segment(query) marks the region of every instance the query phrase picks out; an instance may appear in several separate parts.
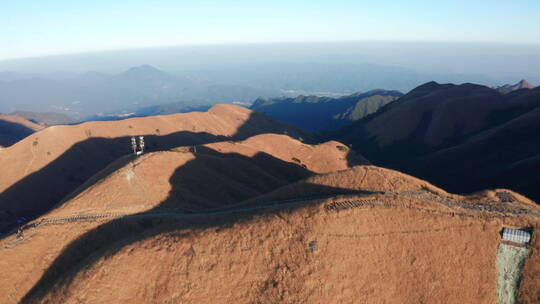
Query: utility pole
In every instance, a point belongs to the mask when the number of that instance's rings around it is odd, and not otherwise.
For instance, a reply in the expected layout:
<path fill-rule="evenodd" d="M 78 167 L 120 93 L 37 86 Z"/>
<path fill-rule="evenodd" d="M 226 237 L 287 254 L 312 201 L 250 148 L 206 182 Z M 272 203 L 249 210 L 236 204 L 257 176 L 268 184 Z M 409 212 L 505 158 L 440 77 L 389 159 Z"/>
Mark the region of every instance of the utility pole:
<path fill-rule="evenodd" d="M 139 142 L 140 154 L 144 153 L 145 144 L 144 142 L 144 138 L 143 136 L 139 136 Z"/>
<path fill-rule="evenodd" d="M 134 136 L 132 136 L 131 139 L 131 146 L 134 154 L 138 156 L 139 155 L 143 154 L 145 146 L 144 139 L 144 137 L 142 136 L 138 136 L 138 145 L 137 142 L 137 138 Z"/>
<path fill-rule="evenodd" d="M 136 156 L 137 152 L 137 146 L 136 139 L 133 135 L 131 138 L 131 146 L 133 151 L 133 155 L 134 153 Z"/>

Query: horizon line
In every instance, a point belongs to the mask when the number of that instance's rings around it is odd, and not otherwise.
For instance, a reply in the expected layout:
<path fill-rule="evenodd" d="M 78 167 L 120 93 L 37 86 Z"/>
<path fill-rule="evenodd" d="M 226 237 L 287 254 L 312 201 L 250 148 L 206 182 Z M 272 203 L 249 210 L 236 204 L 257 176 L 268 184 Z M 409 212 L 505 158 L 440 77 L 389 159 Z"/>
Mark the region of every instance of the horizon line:
<path fill-rule="evenodd" d="M 242 42 L 219 42 L 175 44 L 168 45 L 138 46 L 119 48 L 101 49 L 82 51 L 77 51 L 61 53 L 55 53 L 31 56 L 0 58 L 0 63 L 4 62 L 52 57 L 71 56 L 89 54 L 110 53 L 126 51 L 154 49 L 183 48 L 195 47 L 228 46 L 251 46 L 299 44 L 329 44 L 352 43 L 430 43 L 453 44 L 479 44 L 494 45 L 533 46 L 540 47 L 540 43 L 524 42 L 509 42 L 484 40 L 406 40 L 408 39 L 398 40 L 381 39 L 379 40 L 369 39 L 367 40 L 324 40 L 302 41 L 264 41 Z"/>

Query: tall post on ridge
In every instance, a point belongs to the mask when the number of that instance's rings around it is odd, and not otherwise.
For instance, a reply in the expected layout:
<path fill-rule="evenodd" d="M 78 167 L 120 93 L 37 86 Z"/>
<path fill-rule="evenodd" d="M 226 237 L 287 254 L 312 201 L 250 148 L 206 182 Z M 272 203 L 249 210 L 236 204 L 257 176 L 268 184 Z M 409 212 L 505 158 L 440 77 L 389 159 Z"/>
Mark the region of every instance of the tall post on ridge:
<path fill-rule="evenodd" d="M 144 138 L 143 136 L 139 136 L 139 146 L 141 154 L 144 152 L 145 143 L 144 142 Z"/>
<path fill-rule="evenodd" d="M 133 154 L 137 154 L 137 146 L 136 139 L 133 135 L 131 138 L 131 145 L 133 152 Z"/>

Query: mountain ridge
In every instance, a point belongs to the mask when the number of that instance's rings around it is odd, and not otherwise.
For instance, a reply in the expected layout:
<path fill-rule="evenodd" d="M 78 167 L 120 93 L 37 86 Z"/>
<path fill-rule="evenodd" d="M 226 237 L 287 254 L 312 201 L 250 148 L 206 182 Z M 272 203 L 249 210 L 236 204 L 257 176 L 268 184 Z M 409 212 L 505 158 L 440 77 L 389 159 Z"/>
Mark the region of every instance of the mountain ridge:
<path fill-rule="evenodd" d="M 19 111 L 56 112 L 70 116 L 80 120 L 100 114 L 114 113 L 163 104 L 178 103 L 184 103 L 188 106 L 212 105 L 222 103 L 229 103 L 239 100 L 248 101 L 262 95 L 276 96 L 282 93 L 278 90 L 238 84 L 209 81 L 197 76 L 190 77 L 168 73 L 149 65 L 132 67 L 113 75 L 94 72 L 70 75 L 65 77 L 57 77 L 34 75 L 30 78 L 16 78 L 6 81 L 0 81 L 0 111 L 11 112 Z"/>
<path fill-rule="evenodd" d="M 44 126 L 27 119 L 21 115 L 15 114 L 4 114 L 0 113 L 0 147 L 6 147 L 12 145 L 33 133 L 40 130 L 44 128 Z"/>
<path fill-rule="evenodd" d="M 522 159 L 527 159 L 536 155 L 540 142 L 529 134 L 537 129 L 535 119 L 528 118 L 540 105 L 540 89 L 518 90 L 503 95 L 495 89 L 473 84 L 452 85 L 430 82 L 413 89 L 409 93 L 371 115 L 339 130 L 328 137 L 351 145 L 356 151 L 365 156 L 377 165 L 398 169 L 431 181 L 454 192 L 467 192 L 480 190 L 484 188 L 509 187 L 530 196 L 538 201 L 540 194 L 535 188 L 533 168 L 520 170 L 521 175 L 513 174 L 514 179 L 505 178 L 505 172 L 509 173 L 507 166 Z M 503 136 L 480 137 L 512 121 L 521 119 L 525 123 L 508 125 Z M 468 146 L 471 150 L 460 148 L 459 153 L 442 154 L 444 150 L 452 151 L 453 147 L 466 146 L 468 141 L 475 142 Z M 482 161 L 483 154 L 486 160 L 496 156 L 500 148 L 498 160 L 492 159 L 490 163 Z M 444 175 L 446 171 L 453 172 L 453 175 Z M 500 147 L 507 147 L 508 151 Z"/>
<path fill-rule="evenodd" d="M 144 201 L 112 205 L 86 205 L 89 216 L 100 210 L 126 215 L 120 218 L 104 218 L 100 221 L 78 220 L 50 225 L 42 224 L 24 231 L 27 237 L 9 249 L 0 248 L 0 265 L 6 269 L 29 268 L 27 251 L 54 258 L 34 259 L 31 266 L 39 270 L 18 277 L 13 270 L 0 278 L 2 282 L 19 282 L 11 291 L 12 301 L 45 302 L 53 299 L 68 302 L 84 298 L 94 302 L 147 301 L 198 303 L 211 296 L 219 303 L 230 303 L 234 299 L 280 301 L 332 302 L 337 299 L 346 302 L 361 298 L 417 302 L 421 299 L 436 301 L 442 297 L 475 302 L 496 302 L 496 265 L 492 262 L 500 240 L 501 220 L 507 225 L 539 227 L 539 207 L 516 193 L 506 190 L 492 190 L 468 196 L 450 194 L 426 182 L 396 171 L 373 166 L 358 166 L 345 170 L 316 175 L 261 196 L 256 196 L 228 212 L 180 214 L 164 206 L 156 213 L 136 211 Z M 533 253 L 526 261 L 519 289 L 519 299 L 528 304 L 539 289 L 536 273 L 539 256 Z M 159 183 L 167 174 L 160 174 L 157 180 L 148 174 L 153 162 L 179 153 L 157 152 L 139 159 L 133 169 L 133 179 L 146 178 L 146 184 Z M 44 217 L 55 219 L 68 218 L 102 191 L 79 197 L 78 207 L 67 204 Z M 107 180 L 96 186 L 105 189 L 126 182 L 129 165 L 117 173 L 118 178 Z M 336 281 L 348 291 L 339 288 L 324 291 L 313 278 L 322 275 Z M 417 284 L 424 277 L 434 283 L 436 288 L 424 289 Z M 497 197 L 502 193 L 514 197 L 515 201 L 504 203 Z M 182 179 L 171 178 L 171 187 L 182 188 Z M 142 284 L 140 277 L 150 278 L 155 284 Z M 110 290 L 111 281 L 121 283 L 115 291 Z M 368 248 L 359 260 L 356 249 Z M 366 297 L 364 289 L 357 286 L 368 286 L 372 291 Z M 216 286 L 232 291 L 223 295 Z M 402 286 L 404 272 L 410 279 Z M 0 290 L 6 290 L 9 284 L 0 284 Z M 167 273 L 167 281 L 158 278 Z M 282 201 L 293 197 L 298 201 Z M 530 246 L 538 248 L 538 241 Z M 147 263 L 158 259 L 161 263 Z"/>
<path fill-rule="evenodd" d="M 377 89 L 362 93 L 360 92 L 338 98 L 300 95 L 294 98 L 281 97 L 279 98 L 259 98 L 255 100 L 250 109 L 267 114 L 279 120 L 295 124 L 308 130 L 315 131 L 323 131 L 336 129 L 352 121 L 357 120 L 376 111 L 383 106 L 399 98 L 403 94 L 398 91 Z"/>
<path fill-rule="evenodd" d="M 312 142 L 312 135 L 293 126 L 277 122 L 271 118 L 238 106 L 228 105 L 216 105 L 207 112 L 197 112 L 127 119 L 120 121 L 98 122 L 89 122 L 76 125 L 48 127 L 1 151 L 0 165 L 3 169 L 3 173 L 0 177 L 0 206 L 9 213 L 8 219 L 2 221 L 3 227 L 10 226 L 21 216 L 34 216 L 43 212 L 55 204 L 93 175 L 117 159 L 131 153 L 130 137 L 144 135 L 146 139 L 146 151 L 165 150 L 184 145 L 190 146 L 225 140 L 238 140 L 262 133 L 286 133 L 293 138 L 301 138 L 307 142 Z M 41 201 L 37 205 L 36 197 Z"/>
<path fill-rule="evenodd" d="M 536 87 L 527 81 L 528 80 L 523 79 L 518 82 L 519 83 L 513 84 L 507 84 L 500 86 L 498 86 L 492 87 L 496 90 L 503 94 L 507 94 L 514 91 L 524 89 L 533 89 Z"/>

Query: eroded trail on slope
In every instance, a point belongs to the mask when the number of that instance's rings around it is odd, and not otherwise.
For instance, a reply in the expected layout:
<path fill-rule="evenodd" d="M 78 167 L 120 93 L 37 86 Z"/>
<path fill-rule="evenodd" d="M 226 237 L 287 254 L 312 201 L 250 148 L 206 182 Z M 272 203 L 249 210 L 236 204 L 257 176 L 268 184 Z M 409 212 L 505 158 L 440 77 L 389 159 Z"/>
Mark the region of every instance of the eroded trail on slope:
<path fill-rule="evenodd" d="M 3 278 L 0 291 L 12 294 L 17 301 L 42 302 L 57 300 L 65 302 L 170 302 L 199 303 L 211 298 L 217 303 L 244 302 L 359 302 L 398 301 L 402 303 L 435 302 L 445 299 L 459 299 L 471 302 L 496 302 L 498 275 L 497 260 L 502 227 L 529 227 L 537 231 L 540 225 L 540 208 L 518 194 L 503 189 L 465 196 L 449 194 L 425 182 L 398 172 L 372 166 L 358 166 L 351 169 L 317 175 L 235 203 L 235 184 L 212 201 L 208 206 L 222 206 L 198 212 L 178 189 L 192 184 L 185 178 L 217 159 L 213 151 L 226 152 L 238 143 L 214 144 L 211 153 L 161 152 L 142 157 L 135 165 L 129 164 L 74 197 L 60 208 L 27 226 L 20 241 L 9 248 L 0 248 L 0 264 L 11 273 L 24 273 L 19 277 Z M 538 291 L 538 243 L 536 239 L 528 246 L 532 253 L 525 259 L 518 296 L 525 303 L 535 303 L 528 296 Z M 202 164 L 176 175 L 151 168 L 173 158 L 185 167 L 198 158 Z M 128 186 L 134 181 L 147 192 L 156 194 L 155 202 L 138 199 Z M 215 183 L 208 183 L 205 189 L 214 190 Z M 113 291 L 106 288 L 112 284 L 121 288 Z M 160 181 L 174 188 L 160 188 Z M 4 241 L 8 243 L 17 238 L 12 236 Z M 35 252 L 42 254 L 42 259 L 36 259 Z M 219 196 L 228 204 L 220 203 Z"/>
<path fill-rule="evenodd" d="M 468 217 L 478 217 L 479 215 L 464 212 L 465 210 L 482 211 L 489 213 L 491 217 L 508 217 L 512 215 L 526 215 L 540 218 L 540 213 L 531 210 L 518 203 L 501 205 L 497 201 L 478 204 L 473 204 L 451 198 L 442 198 L 427 191 L 392 191 L 390 192 L 377 194 L 375 199 L 370 195 L 354 194 L 314 198 L 272 202 L 264 202 L 263 204 L 250 207 L 236 208 L 221 210 L 213 210 L 204 212 L 186 213 L 185 210 L 162 208 L 153 212 L 133 214 L 123 213 L 104 213 L 80 215 L 74 214 L 70 216 L 61 217 L 43 218 L 35 222 L 21 226 L 20 233 L 43 226 L 49 225 L 76 224 L 80 222 L 107 221 L 107 220 L 137 217 L 137 218 L 168 217 L 193 217 L 215 215 L 223 215 L 274 208 L 280 208 L 308 204 L 314 204 L 329 199 L 335 200 L 334 202 L 325 206 L 326 211 L 338 211 L 353 208 L 372 208 L 376 207 L 387 208 L 404 208 L 437 215 Z M 392 200 L 398 200 L 402 198 L 410 198 L 427 202 L 437 202 L 452 208 L 446 211 L 392 203 Z M 25 239 L 22 235 L 9 243 L 10 244 L 15 241 L 19 242 Z"/>
<path fill-rule="evenodd" d="M 520 202 L 513 202 L 502 208 L 473 208 L 474 203 L 441 197 L 447 204 L 419 198 L 433 196 L 428 191 L 406 192 L 392 191 L 388 192 L 351 194 L 291 201 L 267 202 L 259 205 L 191 214 L 163 210 L 159 212 L 122 217 L 114 220 L 119 228 L 139 222 L 149 226 L 141 231 L 146 237 L 136 238 L 119 248 L 116 241 L 107 245 L 113 250 L 100 258 L 83 259 L 84 268 L 63 266 L 65 272 L 53 286 L 43 285 L 32 293 L 30 298 L 46 301 L 59 297 L 67 302 L 83 299 L 90 302 L 101 301 L 145 300 L 150 302 L 177 301 L 196 303 L 211 296 L 219 304 L 237 300 L 287 303 L 361 299 L 360 303 L 397 300 L 402 303 L 415 303 L 424 299 L 430 301 L 444 298 L 496 303 L 498 270 L 497 249 L 502 242 L 499 233 L 502 226 L 538 227 L 539 213 Z M 142 296 L 137 290 L 144 286 L 131 275 L 113 275 L 129 269 L 149 277 L 147 282 L 159 282 L 154 292 Z M 521 288 L 529 288 L 522 293 L 529 294 L 536 279 L 529 271 L 538 261 L 538 256 L 534 254 L 526 258 Z M 115 284 L 125 280 L 126 293 L 109 293 L 105 286 Z M 63 224 L 38 227 L 37 234 L 42 229 L 69 227 L 80 224 L 76 221 Z M 158 257 L 167 267 L 142 262 Z M 428 282 L 432 284 L 427 293 L 417 282 Z M 172 283 L 158 279 L 167 274 Z M 218 290 L 228 290 L 227 294 L 219 297 Z M 137 263 L 142 263 L 150 269 L 138 268 Z M 320 284 L 319 278 L 325 278 L 325 284 Z M 108 234 L 111 230 L 103 229 L 101 233 Z M 199 227 L 197 222 L 207 223 Z M 539 245 L 533 242 L 531 249 Z"/>

